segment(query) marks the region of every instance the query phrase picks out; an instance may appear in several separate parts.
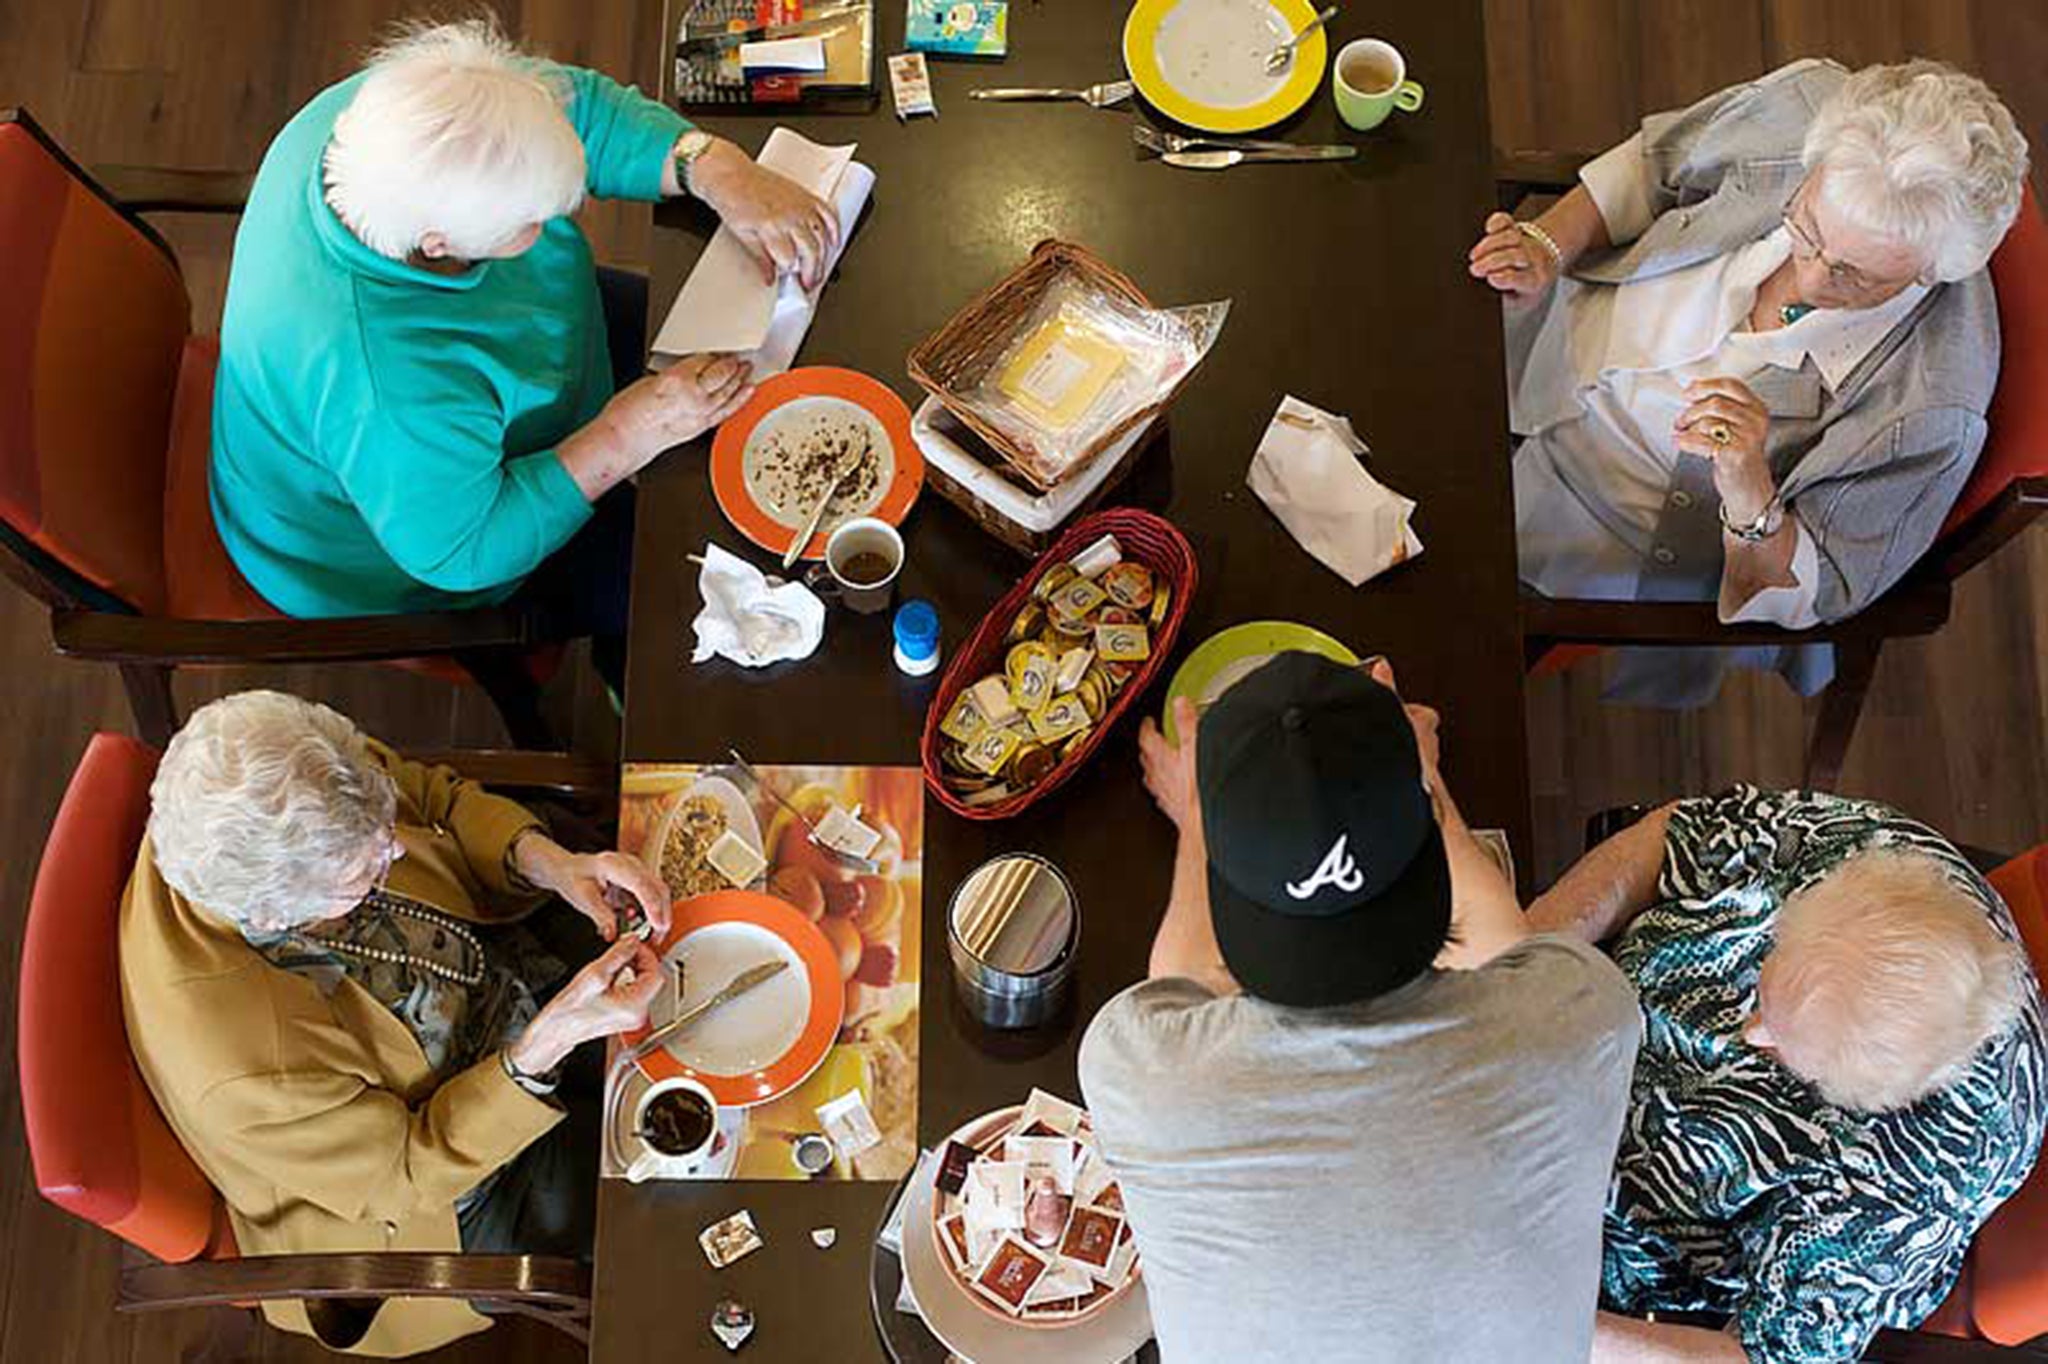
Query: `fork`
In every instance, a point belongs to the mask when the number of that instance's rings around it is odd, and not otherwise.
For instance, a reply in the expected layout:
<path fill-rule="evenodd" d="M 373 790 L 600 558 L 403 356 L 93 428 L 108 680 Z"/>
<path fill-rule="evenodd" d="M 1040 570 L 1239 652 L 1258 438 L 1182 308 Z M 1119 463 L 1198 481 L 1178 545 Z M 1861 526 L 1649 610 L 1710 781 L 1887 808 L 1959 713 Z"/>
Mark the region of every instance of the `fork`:
<path fill-rule="evenodd" d="M 1134 142 L 1141 147 L 1157 154 L 1164 154 L 1214 148 L 1254 151 L 1288 151 L 1296 149 L 1297 144 L 1270 140 L 1216 137 L 1193 137 L 1155 128 L 1143 121 L 1133 122 L 1132 133 Z"/>

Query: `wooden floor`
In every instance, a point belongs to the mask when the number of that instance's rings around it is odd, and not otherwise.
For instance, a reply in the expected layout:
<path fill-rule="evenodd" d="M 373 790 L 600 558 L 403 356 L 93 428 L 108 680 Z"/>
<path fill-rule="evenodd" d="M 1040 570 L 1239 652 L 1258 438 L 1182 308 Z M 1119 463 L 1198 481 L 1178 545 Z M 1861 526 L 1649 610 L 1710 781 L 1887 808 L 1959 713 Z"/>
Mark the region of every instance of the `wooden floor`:
<path fill-rule="evenodd" d="M 1851 65 L 1918 54 L 1944 57 L 1984 74 L 2012 103 L 2037 148 L 2048 149 L 2048 5 L 2036 0 L 1487 0 L 1496 143 L 1504 148 L 1598 149 L 1619 139 L 1639 117 L 1803 54 L 1833 54 Z M 252 169 L 272 133 L 308 95 L 350 68 L 383 23 L 412 8 L 395 0 L 0 0 L 0 104 L 25 103 L 82 161 Z M 1975 845 L 2016 850 L 2048 834 L 2048 537 L 2034 537 L 1977 572 L 1959 592 L 1954 622 L 1937 640 L 1897 645 L 1885 657 L 1843 788 L 1888 800 Z M 1583 817 L 1609 804 L 1711 788 L 1738 779 L 1785 784 L 1797 779 L 1808 709 L 1773 679 L 1744 679 L 1703 714 L 1678 716 L 1600 706 L 1596 668 L 1533 684 L 1530 703 L 1539 876 L 1553 876 L 1575 851 Z M 41 1364 L 184 1360 L 314 1360 L 321 1352 L 226 1315 L 121 1320 L 109 1311 L 118 1257 L 110 1238 L 72 1223 L 33 1193 L 14 1085 L 0 1085 L 0 1361 Z M 19 594 L 0 589 L 0 655 L 10 661 L 0 701 L 0 754 L 13 778 L 0 789 L 0 981 L 13 982 L 21 916 L 45 829 L 87 736 L 128 722 L 112 673 L 52 658 L 43 614 Z M 186 704 L 247 685 L 275 685 L 328 700 L 400 746 L 483 744 L 498 738 L 497 720 L 473 694 L 378 668 L 213 674 L 180 682 Z M 505 0 L 495 6 L 512 29 L 546 51 L 651 85 L 658 51 L 659 0 Z M 216 325 L 233 224 L 172 218 L 163 224 L 184 257 L 203 330 Z M 576 1357 L 542 1327 L 504 1325 L 440 1358 L 506 1364 Z M 629 265 L 645 260 L 645 210 L 596 209 L 587 224 L 602 258 Z M 571 680 L 552 700 L 580 730 L 592 728 L 588 681 Z M 11 991 L 0 1030 L 12 1051 Z M 1018 40 L 1028 42 L 1030 11 L 1019 6 Z M 1444 741 L 1457 743 L 1457 716 L 1447 716 Z"/>

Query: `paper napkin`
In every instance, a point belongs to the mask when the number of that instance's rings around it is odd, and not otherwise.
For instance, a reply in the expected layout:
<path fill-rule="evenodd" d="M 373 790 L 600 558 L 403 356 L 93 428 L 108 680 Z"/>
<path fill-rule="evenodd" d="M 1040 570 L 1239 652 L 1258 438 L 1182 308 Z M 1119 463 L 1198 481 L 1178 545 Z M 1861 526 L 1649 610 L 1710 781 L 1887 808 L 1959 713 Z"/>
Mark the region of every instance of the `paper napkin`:
<path fill-rule="evenodd" d="M 728 228 L 721 226 L 681 289 L 653 343 L 650 367 L 662 367 L 687 354 L 732 353 L 752 362 L 756 380 L 788 370 L 802 344 L 824 288 L 823 278 L 816 290 L 806 291 L 794 275 L 785 275 L 772 284 L 763 280 L 760 265 Z M 834 205 L 841 228 L 839 243 L 824 273 L 827 278 L 835 267 L 877 181 L 873 170 L 853 160 L 856 146 L 824 147 L 780 126 L 771 133 L 759 157 L 759 164 L 790 178 Z"/>
<path fill-rule="evenodd" d="M 717 655 L 751 668 L 810 656 L 822 638 L 825 609 L 821 600 L 802 583 L 771 583 L 759 569 L 711 543 L 705 551 L 698 581 L 705 605 L 692 624 L 697 639 L 691 662 L 700 664 Z"/>
<path fill-rule="evenodd" d="M 1248 472 L 1247 483 L 1307 552 L 1355 587 L 1393 566 L 1418 556 L 1424 548 L 1411 523 L 1416 503 L 1381 484 L 1359 462 L 1368 449 L 1345 419 L 1287 395 L 1264 434 Z"/>

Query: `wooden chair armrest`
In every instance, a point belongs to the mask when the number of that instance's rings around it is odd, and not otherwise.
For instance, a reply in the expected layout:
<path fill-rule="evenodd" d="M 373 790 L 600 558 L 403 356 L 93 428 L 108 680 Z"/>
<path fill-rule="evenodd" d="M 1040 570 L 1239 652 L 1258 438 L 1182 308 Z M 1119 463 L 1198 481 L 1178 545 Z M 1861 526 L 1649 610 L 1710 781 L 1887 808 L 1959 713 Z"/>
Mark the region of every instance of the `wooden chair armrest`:
<path fill-rule="evenodd" d="M 255 175 L 247 172 L 168 169 L 142 166 L 104 165 L 91 168 L 90 175 L 113 198 L 131 212 L 186 212 L 239 213 L 245 207 Z"/>
<path fill-rule="evenodd" d="M 556 1257 L 419 1252 L 378 1252 L 268 1256 L 174 1264 L 135 1264 L 122 1269 L 116 1309 L 131 1312 L 224 1306 L 266 1301 L 406 1297 L 473 1299 L 575 1307 L 590 1298 L 590 1271 L 575 1261 Z"/>
<path fill-rule="evenodd" d="M 1931 582 L 1890 593 L 1866 610 L 1846 620 L 1809 629 L 1791 630 L 1768 624 L 1722 624 L 1714 602 L 1642 602 L 1554 599 L 1526 593 L 1520 601 L 1524 637 L 1532 646 L 1570 643 L 1618 646 L 1730 646 L 1834 643 L 1869 635 L 1884 638 L 1932 634 L 1946 622 L 1951 598 L 1945 583 Z"/>
<path fill-rule="evenodd" d="M 479 749 L 438 751 L 409 750 L 407 756 L 424 764 L 449 766 L 467 778 L 494 790 L 545 793 L 606 803 L 618 798 L 620 772 L 614 763 L 574 753 Z"/>
<path fill-rule="evenodd" d="M 2048 510 L 2048 477 L 2024 476 L 2007 485 L 1996 498 L 1943 538 L 1929 557 L 1931 568 L 1941 576 L 1953 580 L 1980 564 Z"/>
<path fill-rule="evenodd" d="M 63 609 L 52 612 L 52 634 L 57 651 L 67 656 L 128 663 L 341 663 L 446 655 L 468 650 L 525 648 L 540 642 L 523 614 L 503 607 L 459 612 L 308 620 L 201 621 Z"/>

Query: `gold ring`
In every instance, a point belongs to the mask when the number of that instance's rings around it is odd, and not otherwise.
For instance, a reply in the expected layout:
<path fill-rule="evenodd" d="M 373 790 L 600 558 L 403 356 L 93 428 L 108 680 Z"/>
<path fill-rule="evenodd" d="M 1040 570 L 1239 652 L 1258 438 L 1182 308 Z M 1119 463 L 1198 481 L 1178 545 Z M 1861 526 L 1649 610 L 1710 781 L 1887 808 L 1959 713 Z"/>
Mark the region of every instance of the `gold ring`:
<path fill-rule="evenodd" d="M 1733 432 L 1729 425 L 1723 422 L 1717 422 L 1710 425 L 1707 429 L 1707 435 L 1716 445 L 1725 447 L 1731 444 L 1733 437 Z"/>

